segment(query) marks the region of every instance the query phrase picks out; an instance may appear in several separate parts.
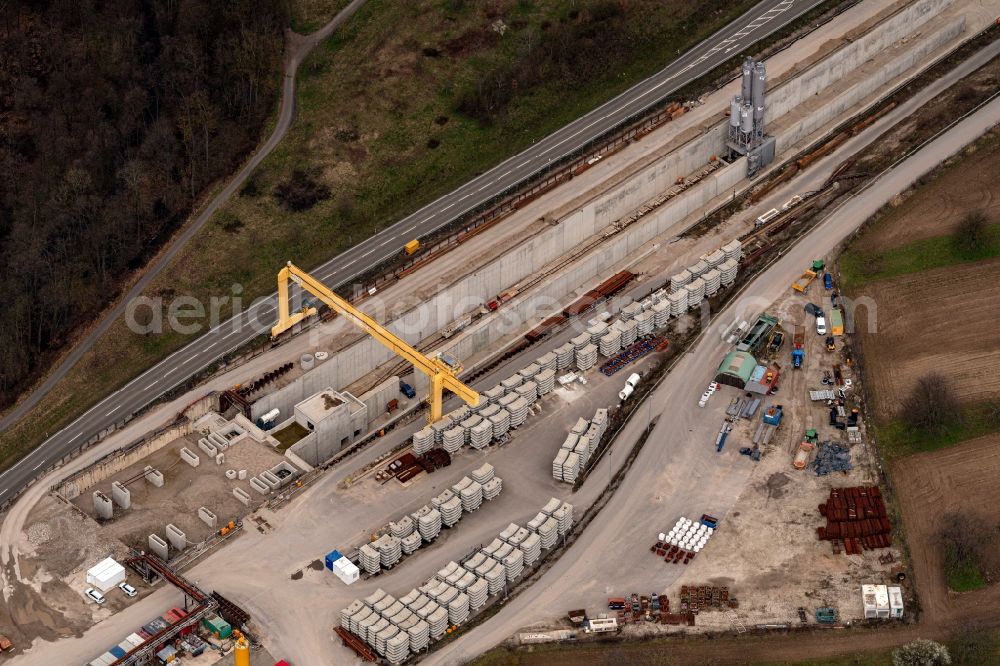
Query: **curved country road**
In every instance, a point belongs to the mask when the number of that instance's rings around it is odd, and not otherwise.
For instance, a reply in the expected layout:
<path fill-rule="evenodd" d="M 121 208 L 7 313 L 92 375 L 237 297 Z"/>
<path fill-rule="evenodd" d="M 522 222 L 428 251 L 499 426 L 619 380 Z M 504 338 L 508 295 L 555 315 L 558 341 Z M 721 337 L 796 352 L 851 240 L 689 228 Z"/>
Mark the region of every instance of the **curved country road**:
<path fill-rule="evenodd" d="M 149 285 L 243 184 L 250 175 L 284 138 L 294 119 L 295 113 L 295 78 L 298 66 L 315 46 L 324 40 L 350 17 L 364 4 L 365 0 L 353 0 L 324 26 L 308 36 L 300 36 L 288 30 L 279 116 L 274 130 L 263 145 L 227 184 L 171 243 L 165 250 L 159 253 L 153 263 L 128 292 L 72 350 L 33 392 L 0 420 L 0 432 L 20 419 L 46 395 L 93 346 L 115 321 L 124 315 L 128 303 L 142 293 Z"/>

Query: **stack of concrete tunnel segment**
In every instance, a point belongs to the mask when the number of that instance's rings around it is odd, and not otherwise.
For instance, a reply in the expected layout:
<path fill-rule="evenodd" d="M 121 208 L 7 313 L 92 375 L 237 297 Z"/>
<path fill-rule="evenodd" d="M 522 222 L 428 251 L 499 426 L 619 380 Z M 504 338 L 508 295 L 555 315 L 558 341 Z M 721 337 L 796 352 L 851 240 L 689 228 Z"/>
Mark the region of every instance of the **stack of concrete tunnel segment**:
<path fill-rule="evenodd" d="M 932 55 L 961 35 L 965 28 L 964 15 L 941 21 L 934 20 L 953 0 L 917 0 L 793 76 L 770 88 L 767 98 L 768 127 L 780 150 L 825 135 L 837 122 L 877 102 L 877 92 L 903 74 L 909 76 L 930 65 Z M 725 146 L 729 123 L 728 118 L 703 126 L 700 134 L 638 172 L 633 177 L 531 236 L 502 256 L 443 287 L 420 306 L 409 309 L 385 325 L 413 346 L 421 344 L 421 332 L 442 330 L 463 313 L 454 311 L 454 303 L 468 304 L 467 312 L 538 272 L 606 230 L 613 223 L 671 187 L 678 180 L 708 164 Z M 644 245 L 658 236 L 682 232 L 712 205 L 720 205 L 734 193 L 750 187 L 745 178 L 746 165 L 739 161 L 719 167 L 699 182 L 604 241 L 593 251 L 549 277 L 543 294 L 528 292 L 504 304 L 504 315 L 527 321 L 555 298 L 569 302 L 580 289 L 617 270 Z M 251 405 L 254 420 L 275 407 L 288 414 L 296 403 L 330 386 L 346 387 L 396 359 L 389 350 L 368 337 L 361 337 L 291 384 L 261 398 Z M 494 325 L 495 314 L 483 317 L 450 339 L 441 349 L 460 359 L 469 359 L 500 341 L 502 328 Z M 858 77 L 859 68 L 868 60 L 890 52 L 895 59 L 865 77 Z M 418 394 L 426 393 L 426 379 L 418 373 L 415 380 Z M 837 94 L 828 92 L 841 81 L 850 81 L 850 87 Z M 813 109 L 810 103 L 824 92 L 823 103 Z M 799 112 L 792 123 L 782 121 L 793 110 Z M 923 29 L 924 38 L 903 40 Z"/>

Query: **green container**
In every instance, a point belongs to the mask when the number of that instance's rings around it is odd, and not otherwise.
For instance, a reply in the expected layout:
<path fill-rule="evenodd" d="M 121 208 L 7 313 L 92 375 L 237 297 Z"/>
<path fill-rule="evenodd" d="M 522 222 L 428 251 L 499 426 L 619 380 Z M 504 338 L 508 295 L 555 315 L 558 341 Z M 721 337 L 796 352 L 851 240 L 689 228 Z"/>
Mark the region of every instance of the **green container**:
<path fill-rule="evenodd" d="M 202 625 L 212 633 L 212 634 L 221 639 L 229 638 L 232 634 L 232 629 L 231 625 L 218 616 L 210 616 L 202 620 Z"/>

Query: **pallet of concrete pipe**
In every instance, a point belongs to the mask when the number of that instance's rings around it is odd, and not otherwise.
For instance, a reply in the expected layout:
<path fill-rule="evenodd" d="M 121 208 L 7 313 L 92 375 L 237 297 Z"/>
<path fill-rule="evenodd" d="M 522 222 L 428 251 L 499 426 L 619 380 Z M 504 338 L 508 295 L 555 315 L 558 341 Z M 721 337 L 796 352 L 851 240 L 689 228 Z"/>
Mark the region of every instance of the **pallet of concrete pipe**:
<path fill-rule="evenodd" d="M 413 652 L 417 652 L 426 648 L 429 643 L 430 637 L 430 631 L 428 623 L 422 619 L 418 619 L 407 631 L 410 638 L 410 648 Z"/>
<path fill-rule="evenodd" d="M 577 421 L 571 429 L 570 432 L 571 434 L 580 435 L 586 432 L 590 425 L 590 421 L 580 416 Z"/>
<path fill-rule="evenodd" d="M 567 369 L 572 365 L 575 353 L 575 346 L 571 343 L 567 343 L 555 350 L 556 358 L 556 370 L 561 371 Z"/>
<path fill-rule="evenodd" d="M 466 592 L 472 584 L 474 584 L 478 577 L 475 574 L 464 569 L 461 569 L 457 572 L 458 576 L 457 580 L 452 585 L 461 592 Z"/>
<path fill-rule="evenodd" d="M 218 449 L 211 443 L 205 438 L 199 438 L 198 445 L 200 449 L 213 458 L 218 454 Z"/>
<path fill-rule="evenodd" d="M 502 563 L 493 561 L 491 565 L 483 577 L 487 580 L 490 594 L 496 594 L 503 590 L 506 580 L 506 572 Z"/>
<path fill-rule="evenodd" d="M 450 419 L 453 425 L 458 424 L 470 416 L 471 412 L 469 407 L 463 404 L 454 410 L 445 415 Z"/>
<path fill-rule="evenodd" d="M 526 526 L 529 531 L 537 532 L 548 518 L 550 518 L 546 514 L 539 512 L 536 516 L 527 522 Z"/>
<path fill-rule="evenodd" d="M 581 438 L 572 452 L 579 456 L 581 469 L 585 466 L 589 460 L 591 452 L 589 446 L 589 438 Z M 567 463 L 568 461 L 568 455 L 567 457 Z"/>
<path fill-rule="evenodd" d="M 471 512 L 476 510 L 481 506 L 483 499 L 483 486 L 473 481 L 471 485 L 463 489 L 459 494 L 464 512 Z"/>
<path fill-rule="evenodd" d="M 251 488 L 255 490 L 259 493 L 263 495 L 267 495 L 272 491 L 269 485 L 257 477 L 252 477 L 249 481 Z"/>
<path fill-rule="evenodd" d="M 488 559 L 486 555 L 480 551 L 476 551 L 468 560 L 466 560 L 462 566 L 467 570 L 475 573 Z"/>
<path fill-rule="evenodd" d="M 593 454 L 597 447 L 602 435 L 600 426 L 595 424 L 590 427 L 585 435 L 581 437 L 581 440 L 586 440 L 588 454 Z"/>
<path fill-rule="evenodd" d="M 537 532 L 541 540 L 541 544 L 542 548 L 547 550 L 555 545 L 558 539 L 558 523 L 554 518 L 548 517 Z"/>
<path fill-rule="evenodd" d="M 423 540 L 421 536 L 418 532 L 414 531 L 414 532 L 400 539 L 401 547 L 404 554 L 409 555 L 419 549 L 422 544 Z"/>
<path fill-rule="evenodd" d="M 671 317 L 678 317 L 684 314 L 688 308 L 688 291 L 682 287 L 679 291 L 670 294 L 667 299 L 670 305 L 670 311 Z"/>
<path fill-rule="evenodd" d="M 510 415 L 510 428 L 516 428 L 523 424 L 527 418 L 529 411 L 529 403 L 524 397 L 518 396 L 508 408 Z"/>
<path fill-rule="evenodd" d="M 443 438 L 444 431 L 451 429 L 453 425 L 450 418 L 444 416 L 439 420 L 429 426 L 434 433 L 434 441 L 436 445 L 441 445 Z"/>
<path fill-rule="evenodd" d="M 430 626 L 430 634 L 433 639 L 437 639 L 444 635 L 448 627 L 448 614 L 446 609 L 438 606 L 438 608 L 426 618 L 427 621 Z"/>
<path fill-rule="evenodd" d="M 399 539 L 390 535 L 383 535 L 373 544 L 378 550 L 380 554 L 380 563 L 383 568 L 387 568 L 393 566 L 401 559 L 402 553 L 402 547 Z"/>
<path fill-rule="evenodd" d="M 551 370 L 556 370 L 557 355 L 553 350 L 544 354 L 535 361 L 539 366 L 540 371 Z"/>
<path fill-rule="evenodd" d="M 380 615 L 373 612 L 372 614 L 359 621 L 357 635 L 370 645 L 374 642 L 375 634 L 371 631 L 382 619 Z"/>
<path fill-rule="evenodd" d="M 533 404 L 537 400 L 538 396 L 537 383 L 534 381 L 527 381 L 516 389 L 516 393 L 525 399 L 529 404 Z"/>
<path fill-rule="evenodd" d="M 488 501 L 491 501 L 500 495 L 502 490 L 502 479 L 495 476 L 484 484 L 483 485 L 483 498 Z"/>
<path fill-rule="evenodd" d="M 670 314 L 670 304 L 668 300 L 663 300 L 654 304 L 651 310 L 653 312 L 654 322 L 654 326 L 657 328 L 661 328 L 667 325 Z"/>
<path fill-rule="evenodd" d="M 185 462 L 191 466 L 196 467 L 200 465 L 200 457 L 192 452 L 186 447 L 182 447 L 180 450 L 180 458 Z"/>
<path fill-rule="evenodd" d="M 727 261 L 731 260 L 738 261 L 742 256 L 742 243 L 738 239 L 734 239 L 722 247 L 721 249 L 724 254 Z"/>
<path fill-rule="evenodd" d="M 460 427 L 455 427 L 447 430 L 443 433 L 441 445 L 444 450 L 451 454 L 455 453 L 465 444 L 465 430 Z"/>
<path fill-rule="evenodd" d="M 609 327 L 607 323 L 599 321 L 588 327 L 587 333 L 590 337 L 590 342 L 596 344 L 607 332 Z"/>
<path fill-rule="evenodd" d="M 639 315 L 643 310 L 642 304 L 638 302 L 632 302 L 622 308 L 620 315 L 620 318 L 624 321 L 628 321 L 633 319 Z"/>
<path fill-rule="evenodd" d="M 622 330 L 622 347 L 624 348 L 634 343 L 638 336 L 638 324 L 636 320 L 631 320 L 623 325 Z"/>
<path fill-rule="evenodd" d="M 479 414 L 482 418 L 487 419 L 497 414 L 502 408 L 497 404 L 491 404 L 479 411 Z"/>
<path fill-rule="evenodd" d="M 509 407 L 519 396 L 516 391 L 512 391 L 501 398 L 498 402 L 498 406 L 502 409 L 507 409 L 509 412 Z"/>
<path fill-rule="evenodd" d="M 476 449 L 483 449 L 490 445 L 493 435 L 493 428 L 492 424 L 488 419 L 484 419 L 478 424 L 470 429 L 470 437 L 469 442 L 470 446 Z"/>
<path fill-rule="evenodd" d="M 572 452 L 567 455 L 566 461 L 563 467 L 563 481 L 571 483 L 575 482 L 581 468 L 582 461 L 578 453 Z"/>
<path fill-rule="evenodd" d="M 596 364 L 598 351 L 596 346 L 592 344 L 589 344 L 581 349 L 578 349 L 576 353 L 576 366 L 581 371 L 585 371 L 591 368 Z"/>
<path fill-rule="evenodd" d="M 210 432 L 207 437 L 210 442 L 221 452 L 226 450 L 229 446 L 229 441 L 221 435 L 215 432 Z"/>
<path fill-rule="evenodd" d="M 728 286 L 734 282 L 738 273 L 738 263 L 736 260 L 726 259 L 728 260 L 719 266 L 721 284 L 724 286 Z"/>
<path fill-rule="evenodd" d="M 455 497 L 454 492 L 450 488 L 446 488 L 436 496 L 431 498 L 431 505 L 436 508 L 440 508 L 441 505 Z"/>
<path fill-rule="evenodd" d="M 537 389 L 539 396 L 543 396 L 551 392 L 554 388 L 556 377 L 556 370 L 549 368 L 541 371 L 535 378 Z"/>
<path fill-rule="evenodd" d="M 521 375 L 516 374 L 507 378 L 501 382 L 501 386 L 504 388 L 505 392 L 510 392 L 518 386 L 522 384 L 524 380 Z"/>
<path fill-rule="evenodd" d="M 474 583 L 467 588 L 467 593 L 469 598 L 471 611 L 475 611 L 484 606 L 488 599 L 489 593 L 489 585 L 485 578 L 476 576 Z"/>
<path fill-rule="evenodd" d="M 446 606 L 458 596 L 459 592 L 453 587 L 444 582 L 432 592 L 432 596 L 439 605 Z"/>
<path fill-rule="evenodd" d="M 412 611 L 415 612 L 424 605 L 427 601 L 426 597 L 415 588 L 414 587 L 411 591 L 399 599 L 404 605 Z"/>
<path fill-rule="evenodd" d="M 376 605 L 388 596 L 386 592 L 382 588 L 378 588 L 363 600 L 365 604 L 374 609 Z"/>
<path fill-rule="evenodd" d="M 487 482 L 495 476 L 495 469 L 493 465 L 487 462 L 480 467 L 472 471 L 470 475 L 473 480 L 481 484 Z"/>
<path fill-rule="evenodd" d="M 591 336 L 585 332 L 571 339 L 571 343 L 575 351 L 578 351 L 591 344 Z"/>
<path fill-rule="evenodd" d="M 705 289 L 705 284 L 703 279 L 699 277 L 695 279 L 685 287 L 688 293 L 688 309 L 699 306 L 704 297 Z"/>
<path fill-rule="evenodd" d="M 615 330 L 608 333 L 599 340 L 599 353 L 603 356 L 607 358 L 611 357 L 619 353 L 621 349 L 621 331 Z"/>
<path fill-rule="evenodd" d="M 517 373 L 526 381 L 533 379 L 537 375 L 541 368 L 537 363 L 533 362 L 524 368 Z"/>
<path fill-rule="evenodd" d="M 429 428 L 422 428 L 413 434 L 413 450 L 418 456 L 429 451 L 434 448 L 434 431 Z"/>
<path fill-rule="evenodd" d="M 469 416 L 469 417 L 462 421 L 460 425 L 465 432 L 464 438 L 466 443 L 469 443 L 471 436 L 471 429 L 483 421 L 482 417 L 476 413 Z"/>
<path fill-rule="evenodd" d="M 498 537 L 502 542 L 510 543 L 511 538 L 521 529 L 516 523 L 511 523 L 499 533 Z"/>
<path fill-rule="evenodd" d="M 524 555 L 524 565 L 531 566 L 540 557 L 541 549 L 541 541 L 540 536 L 536 533 L 529 533 L 519 546 Z"/>
<path fill-rule="evenodd" d="M 524 562 L 523 552 L 516 548 L 503 558 L 503 562 L 508 581 L 512 582 L 520 576 L 523 570 Z"/>
<path fill-rule="evenodd" d="M 493 438 L 498 439 L 509 431 L 510 425 L 510 414 L 505 410 L 501 410 L 496 414 L 488 418 L 493 427 Z"/>
<path fill-rule="evenodd" d="M 451 486 L 451 490 L 453 494 L 457 496 L 464 489 L 470 486 L 473 482 L 471 478 L 467 476 L 463 477 L 457 482 Z"/>
<path fill-rule="evenodd" d="M 412 534 L 415 528 L 413 521 L 409 516 L 404 516 L 397 521 L 393 521 L 389 523 L 388 527 L 390 534 L 396 538 L 401 539 Z"/>
<path fill-rule="evenodd" d="M 498 538 L 495 538 L 488 544 L 481 549 L 485 554 L 493 559 L 499 559 L 496 555 L 497 551 L 498 551 L 505 546 L 504 542 Z"/>
<path fill-rule="evenodd" d="M 365 611 L 366 611 L 365 617 L 372 612 L 361 600 L 356 599 L 348 606 L 342 609 L 340 614 L 341 618 L 341 626 L 349 631 L 353 631 L 351 622 L 351 618 Z"/>
<path fill-rule="evenodd" d="M 721 248 L 714 251 L 702 257 L 702 258 L 707 264 L 710 269 L 716 268 L 724 262 L 727 258 L 725 253 Z"/>
<path fill-rule="evenodd" d="M 387 619 L 383 618 L 384 626 L 379 622 L 372 630 L 375 634 L 374 646 L 378 654 L 384 657 L 386 656 L 386 642 L 392 637 L 399 633 L 398 628 L 391 624 Z"/>
<path fill-rule="evenodd" d="M 693 265 L 688 267 L 688 271 L 690 272 L 692 277 L 692 281 L 696 278 L 704 274 L 704 272 L 708 270 L 709 267 L 706 261 L 700 259 Z"/>
<path fill-rule="evenodd" d="M 503 386 L 499 384 L 482 393 L 483 398 L 490 404 L 497 403 L 507 392 Z M 480 413 L 481 415 L 482 408 L 480 408 Z"/>
<path fill-rule="evenodd" d="M 671 277 L 670 289 L 671 293 L 676 293 L 691 281 L 692 277 L 691 272 L 685 269 L 676 274 Z"/>
<path fill-rule="evenodd" d="M 705 296 L 712 296 L 717 293 L 721 285 L 721 273 L 718 269 L 714 268 L 706 272 L 702 277 L 705 283 Z"/>
<path fill-rule="evenodd" d="M 408 658 L 410 653 L 410 641 L 409 634 L 396 627 L 397 633 L 386 641 L 386 652 L 385 657 L 390 664 L 400 664 Z"/>
<path fill-rule="evenodd" d="M 648 335 L 652 333 L 654 326 L 654 313 L 650 310 L 639 314 L 635 319 L 637 326 L 637 331 L 639 336 Z"/>
<path fill-rule="evenodd" d="M 550 516 L 558 509 L 562 502 L 558 498 L 552 497 L 541 510 L 541 513 Z"/>
<path fill-rule="evenodd" d="M 414 517 L 417 524 L 417 529 L 423 540 L 429 542 L 435 540 L 439 534 L 442 524 L 441 512 L 434 508 L 424 506 L 425 512 L 422 508 Z"/>
<path fill-rule="evenodd" d="M 558 522 L 558 532 L 560 536 L 564 535 L 569 530 L 572 525 L 572 511 L 569 505 L 564 504 L 551 515 Z"/>
<path fill-rule="evenodd" d="M 381 556 L 379 552 L 369 544 L 363 544 L 359 550 L 359 556 L 361 567 L 368 573 L 373 575 L 379 573 L 381 566 Z"/>
<path fill-rule="evenodd" d="M 469 618 L 470 604 L 469 596 L 463 593 L 459 593 L 448 605 L 449 619 L 452 625 L 458 625 L 463 623 Z"/>
<path fill-rule="evenodd" d="M 461 519 L 463 511 L 460 498 L 456 497 L 451 497 L 453 498 L 442 504 L 438 509 L 441 515 L 442 524 L 450 528 L 456 524 Z"/>

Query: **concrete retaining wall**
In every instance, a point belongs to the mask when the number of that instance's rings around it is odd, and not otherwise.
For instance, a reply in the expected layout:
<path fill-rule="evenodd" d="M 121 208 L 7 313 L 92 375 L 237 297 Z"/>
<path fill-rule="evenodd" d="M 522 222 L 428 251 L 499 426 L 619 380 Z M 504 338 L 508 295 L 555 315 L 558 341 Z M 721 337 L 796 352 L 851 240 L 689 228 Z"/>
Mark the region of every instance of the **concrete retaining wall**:
<path fill-rule="evenodd" d="M 186 447 L 182 447 L 180 450 L 180 458 L 192 467 L 196 467 L 200 465 L 200 456 L 196 455 Z"/>
<path fill-rule="evenodd" d="M 249 506 L 251 499 L 250 495 L 240 488 L 233 488 L 233 496 L 246 506 Z"/>
<path fill-rule="evenodd" d="M 174 548 L 179 551 L 183 550 L 187 546 L 186 534 L 173 524 L 167 524 L 165 530 L 167 539 Z"/>
<path fill-rule="evenodd" d="M 97 463 L 78 473 L 73 475 L 72 479 L 61 484 L 56 490 L 64 497 L 71 500 L 92 487 L 161 449 L 169 443 L 190 433 L 192 428 L 192 423 L 183 423 L 166 429 L 157 433 L 146 441 L 134 445 L 122 455 L 109 454 Z"/>
<path fill-rule="evenodd" d="M 211 528 L 216 529 L 218 520 L 216 514 L 205 507 L 200 507 L 198 510 L 198 515 L 199 519 Z"/>
<path fill-rule="evenodd" d="M 130 508 L 130 491 L 118 481 L 112 483 L 112 501 L 124 510 Z"/>

